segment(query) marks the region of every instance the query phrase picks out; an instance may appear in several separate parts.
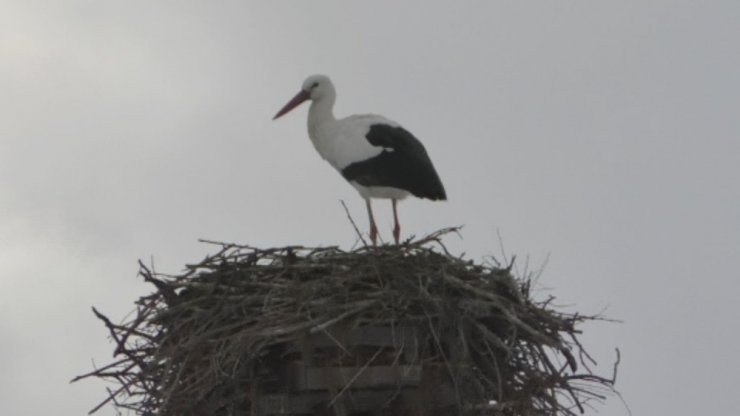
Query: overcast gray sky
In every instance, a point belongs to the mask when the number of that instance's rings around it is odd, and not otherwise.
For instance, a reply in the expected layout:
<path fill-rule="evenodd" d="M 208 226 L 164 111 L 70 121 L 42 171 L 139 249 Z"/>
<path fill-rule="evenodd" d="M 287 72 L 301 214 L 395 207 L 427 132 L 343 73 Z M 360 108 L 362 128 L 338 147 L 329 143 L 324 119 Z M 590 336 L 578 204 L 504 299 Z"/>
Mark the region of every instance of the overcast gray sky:
<path fill-rule="evenodd" d="M 424 142 L 447 189 L 450 202 L 406 201 L 400 207 L 403 236 L 428 233 L 444 226 L 464 224 L 463 239 L 449 238 L 450 249 L 477 259 L 499 253 L 498 232 L 508 252 L 539 266 L 551 256 L 539 283 L 542 296 L 552 293 L 569 309 L 591 314 L 602 310 L 625 323 L 586 325 L 583 340 L 608 374 L 616 345 L 624 356 L 617 384 L 635 415 L 732 415 L 738 410 L 738 259 L 740 255 L 740 2 L 736 1 L 365 1 L 219 2 L 149 1 L 104 2 L 4 0 L 0 6 L 0 412 L 4 415 L 82 415 L 105 396 L 104 385 L 95 380 L 69 385 L 70 378 L 112 358 L 105 330 L 89 311 L 93 304 L 116 319 L 131 311 L 133 300 L 151 290 L 136 277 L 137 259 L 154 260 L 158 271 L 175 272 L 213 250 L 197 241 L 198 237 L 263 246 L 290 244 L 351 246 L 356 239 L 338 201 L 343 198 L 365 229 L 364 205 L 354 190 L 316 154 L 306 135 L 304 106 L 274 123 L 270 118 L 297 91 L 307 74 L 327 73 L 338 90 L 337 115 L 376 111 L 400 122 Z M 390 203 L 375 203 L 382 238 L 391 239 Z M 628 414 L 617 398 L 596 409 L 601 416 Z"/>

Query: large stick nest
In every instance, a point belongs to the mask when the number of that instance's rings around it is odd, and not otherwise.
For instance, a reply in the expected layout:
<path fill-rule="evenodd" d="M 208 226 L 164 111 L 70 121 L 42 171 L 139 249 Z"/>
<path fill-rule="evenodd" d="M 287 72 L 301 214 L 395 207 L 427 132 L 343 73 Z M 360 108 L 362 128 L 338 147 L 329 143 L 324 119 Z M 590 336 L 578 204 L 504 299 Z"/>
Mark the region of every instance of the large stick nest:
<path fill-rule="evenodd" d="M 416 364 L 441 366 L 454 386 L 457 414 L 518 415 L 574 415 L 592 400 L 603 400 L 612 390 L 614 379 L 597 376 L 588 367 L 594 363 L 578 341 L 580 323 L 600 318 L 560 312 L 551 306 L 552 298 L 540 301 L 532 299 L 529 278 L 513 278 L 508 267 L 477 263 L 450 255 L 438 239 L 450 230 L 443 230 L 426 238 L 396 246 L 364 247 L 348 252 L 335 247 L 313 248 L 297 246 L 263 249 L 240 245 L 219 243 L 220 251 L 176 276 L 158 274 L 141 264 L 140 275 L 157 290 L 137 300 L 135 313 L 126 321 L 117 325 L 94 308 L 95 314 L 104 321 L 115 344 L 114 362 L 75 379 L 94 377 L 113 382 L 106 398 L 92 413 L 108 402 L 142 415 L 249 414 L 257 381 L 263 384 L 275 377 L 273 363 L 285 354 L 285 345 L 311 334 L 324 333 L 339 324 L 355 327 L 411 325 L 424 331 Z M 375 354 L 362 360 L 382 360 Z"/>

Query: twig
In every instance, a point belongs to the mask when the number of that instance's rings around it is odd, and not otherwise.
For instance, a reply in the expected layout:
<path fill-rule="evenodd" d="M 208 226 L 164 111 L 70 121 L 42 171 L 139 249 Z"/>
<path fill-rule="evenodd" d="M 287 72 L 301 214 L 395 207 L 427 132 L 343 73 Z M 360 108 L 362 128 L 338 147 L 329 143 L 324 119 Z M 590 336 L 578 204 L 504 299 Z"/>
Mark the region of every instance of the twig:
<path fill-rule="evenodd" d="M 345 211 L 347 217 L 355 231 L 359 239 L 361 240 L 364 247 L 368 247 L 368 245 L 364 238 L 363 238 L 362 234 L 354 221 L 344 200 L 339 200 L 342 205 Z"/>
<path fill-rule="evenodd" d="M 375 353 L 355 374 L 345 385 L 339 393 L 333 397 L 327 407 L 333 406 L 335 402 L 354 382 L 367 368 L 380 354 L 383 350 L 383 347 L 379 347 Z"/>

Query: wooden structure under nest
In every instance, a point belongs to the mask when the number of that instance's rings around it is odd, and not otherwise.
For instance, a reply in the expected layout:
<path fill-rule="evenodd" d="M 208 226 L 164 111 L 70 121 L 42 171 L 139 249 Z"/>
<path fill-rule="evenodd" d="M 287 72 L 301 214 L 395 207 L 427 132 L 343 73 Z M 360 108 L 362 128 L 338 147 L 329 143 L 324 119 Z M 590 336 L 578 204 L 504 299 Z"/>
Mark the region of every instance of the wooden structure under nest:
<path fill-rule="evenodd" d="M 98 377 L 119 384 L 93 412 L 108 402 L 142 415 L 481 415 L 572 415 L 583 412 L 585 402 L 605 399 L 615 380 L 594 375 L 587 365 L 594 364 L 577 339 L 579 323 L 596 318 L 562 313 L 550 308 L 551 299 L 542 302 L 531 299 L 529 280 L 512 278 L 509 269 L 477 263 L 448 254 L 439 237 L 452 230 L 443 230 L 423 239 L 398 246 L 365 247 L 349 252 L 335 248 L 286 247 L 266 249 L 219 243 L 221 250 L 177 276 L 156 274 L 141 264 L 141 276 L 156 287 L 156 292 L 138 299 L 136 314 L 131 320 L 117 325 L 96 310 L 96 315 L 105 322 L 116 345 L 114 362 L 75 379 Z"/>
<path fill-rule="evenodd" d="M 366 413 L 375 415 L 380 411 L 386 414 L 420 415 L 449 414 L 456 406 L 453 387 L 450 383 L 441 382 L 447 377 L 439 373 L 445 369 L 433 363 L 423 364 L 419 360 L 424 338 L 415 327 L 362 326 L 353 328 L 347 325 L 339 324 L 324 332 L 302 337 L 298 340 L 287 344 L 287 351 L 275 361 L 266 365 L 268 371 L 281 375 L 270 383 L 252 385 L 252 415 L 312 415 L 316 414 L 343 415 Z"/>

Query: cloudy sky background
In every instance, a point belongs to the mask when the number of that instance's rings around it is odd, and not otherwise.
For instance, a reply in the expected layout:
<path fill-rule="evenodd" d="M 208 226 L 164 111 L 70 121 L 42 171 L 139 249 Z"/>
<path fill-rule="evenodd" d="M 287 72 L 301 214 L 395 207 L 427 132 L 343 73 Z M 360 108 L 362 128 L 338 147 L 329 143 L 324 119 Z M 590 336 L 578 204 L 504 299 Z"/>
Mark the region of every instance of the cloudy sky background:
<path fill-rule="evenodd" d="M 449 237 L 448 246 L 473 258 L 500 254 L 499 233 L 506 251 L 537 268 L 550 258 L 538 284 L 542 295 L 554 294 L 568 310 L 606 314 L 625 323 L 587 325 L 582 339 L 600 363 L 599 371 L 609 375 L 616 346 L 623 351 L 618 386 L 635 415 L 733 414 L 740 406 L 737 393 L 738 265 L 740 254 L 740 1 L 442 1 L 128 2 L 5 0 L 0 7 L 0 413 L 7 415 L 82 415 L 105 396 L 104 385 L 92 380 L 70 385 L 70 378 L 112 358 L 105 330 L 89 311 L 92 304 L 116 319 L 131 311 L 134 299 L 151 291 L 136 275 L 138 259 L 153 261 L 159 271 L 174 272 L 214 250 L 198 237 L 268 246 L 291 244 L 352 246 L 356 238 L 338 201 L 343 198 L 360 224 L 366 228 L 362 199 L 314 151 L 305 132 L 306 107 L 272 123 L 271 116 L 296 93 L 306 75 L 319 72 L 331 75 L 338 89 L 337 115 L 375 111 L 401 122 L 424 142 L 448 190 L 449 202 L 406 201 L 400 207 L 403 236 L 425 234 L 444 226 L 465 225 L 461 238 Z M 390 203 L 375 203 L 382 238 L 391 239 Z M 615 397 L 596 409 L 600 415 L 627 415 L 624 405 Z"/>

